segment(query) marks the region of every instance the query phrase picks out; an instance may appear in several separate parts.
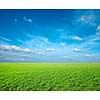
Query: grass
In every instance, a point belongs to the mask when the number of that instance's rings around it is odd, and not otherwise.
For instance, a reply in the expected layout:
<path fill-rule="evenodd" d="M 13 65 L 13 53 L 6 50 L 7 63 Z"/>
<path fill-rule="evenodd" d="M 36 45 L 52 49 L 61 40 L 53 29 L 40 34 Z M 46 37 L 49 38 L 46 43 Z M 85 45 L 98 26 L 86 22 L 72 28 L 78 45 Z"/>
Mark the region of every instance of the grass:
<path fill-rule="evenodd" d="M 0 91 L 100 91 L 100 63 L 0 63 Z"/>

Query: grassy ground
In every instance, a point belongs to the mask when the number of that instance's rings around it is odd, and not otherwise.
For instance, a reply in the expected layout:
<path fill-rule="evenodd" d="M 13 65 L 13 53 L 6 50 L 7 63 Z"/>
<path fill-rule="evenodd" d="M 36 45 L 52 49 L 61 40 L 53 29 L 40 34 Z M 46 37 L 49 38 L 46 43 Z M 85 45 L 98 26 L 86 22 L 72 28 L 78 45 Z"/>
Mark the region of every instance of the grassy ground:
<path fill-rule="evenodd" d="M 96 91 L 99 90 L 100 92 L 100 63 L 0 63 L 0 90 L 2 91 L 8 90 L 21 91 L 28 90 L 26 91 L 34 90 L 41 91 L 39 90 L 46 91 L 46 90 L 49 91 L 55 90 L 53 91 L 66 91 L 87 90 L 85 91 L 96 90 Z"/>

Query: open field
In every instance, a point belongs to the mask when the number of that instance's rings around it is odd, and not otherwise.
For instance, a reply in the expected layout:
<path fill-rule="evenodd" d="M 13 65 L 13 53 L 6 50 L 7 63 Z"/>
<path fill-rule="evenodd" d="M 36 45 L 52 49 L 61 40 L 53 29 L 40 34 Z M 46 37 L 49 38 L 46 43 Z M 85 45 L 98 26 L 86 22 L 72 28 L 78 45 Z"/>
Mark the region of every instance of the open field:
<path fill-rule="evenodd" d="M 35 90 L 36 91 L 72 91 L 80 90 L 80 91 L 84 90 L 88 91 L 92 90 L 95 91 L 100 91 L 100 63 L 0 63 L 0 90 L 3 91 L 9 90 L 18 91 L 25 91 L 23 90 L 31 91 Z"/>

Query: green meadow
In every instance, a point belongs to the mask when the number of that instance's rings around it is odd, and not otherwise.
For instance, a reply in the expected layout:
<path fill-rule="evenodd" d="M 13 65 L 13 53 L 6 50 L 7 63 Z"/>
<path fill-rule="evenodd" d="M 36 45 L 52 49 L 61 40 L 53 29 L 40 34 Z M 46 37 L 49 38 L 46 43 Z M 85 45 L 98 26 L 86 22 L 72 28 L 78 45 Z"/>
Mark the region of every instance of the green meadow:
<path fill-rule="evenodd" d="M 100 91 L 100 63 L 0 63 L 0 91 Z"/>

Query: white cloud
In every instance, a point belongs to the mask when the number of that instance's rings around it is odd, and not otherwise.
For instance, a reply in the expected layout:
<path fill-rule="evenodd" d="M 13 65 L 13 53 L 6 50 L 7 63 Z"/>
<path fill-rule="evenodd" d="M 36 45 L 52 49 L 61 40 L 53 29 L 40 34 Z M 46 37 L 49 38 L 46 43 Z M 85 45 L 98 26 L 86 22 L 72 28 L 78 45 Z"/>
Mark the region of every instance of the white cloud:
<path fill-rule="evenodd" d="M 83 38 L 76 36 L 70 36 L 71 39 L 81 41 L 83 40 Z"/>
<path fill-rule="evenodd" d="M 100 35 L 100 25 L 99 25 L 96 30 L 97 31 L 96 35 Z"/>
<path fill-rule="evenodd" d="M 32 19 L 31 18 L 27 18 L 25 15 L 23 18 L 24 21 L 32 23 Z"/>
<path fill-rule="evenodd" d="M 29 18 L 28 21 L 31 22 L 32 22 L 32 19 Z"/>
<path fill-rule="evenodd" d="M 53 48 L 46 48 L 45 51 L 50 52 L 51 51 L 55 51 L 55 49 Z"/>
<path fill-rule="evenodd" d="M 43 53 L 39 52 L 37 52 L 37 55 L 43 55 Z"/>
<path fill-rule="evenodd" d="M 6 46 L 8 47 L 12 50 L 18 51 L 22 51 L 23 50 L 19 47 L 13 45 L 11 46 Z"/>
<path fill-rule="evenodd" d="M 89 57 L 93 57 L 96 58 L 100 56 L 97 54 L 87 54 L 84 56 Z"/>
<path fill-rule="evenodd" d="M 76 47 L 75 45 L 72 47 L 79 48 L 83 51 L 81 52 L 86 51 L 88 50 L 89 51 L 90 50 L 91 52 L 93 47 L 94 48 L 99 47 L 99 43 L 95 41 L 97 41 L 100 40 L 100 37 L 96 35 L 91 35 L 93 36 L 86 37 L 84 42 L 83 42 L 80 44 L 76 44 Z M 85 49 L 85 50 L 84 51 L 84 49 Z"/>
<path fill-rule="evenodd" d="M 91 14 L 89 15 L 85 14 L 87 15 L 83 15 L 79 17 L 78 21 L 86 24 L 95 25 L 95 19 L 96 19 L 95 15 Z"/>
<path fill-rule="evenodd" d="M 0 45 L 0 50 L 10 50 L 10 46 L 6 45 Z"/>
<path fill-rule="evenodd" d="M 87 42 L 85 43 L 92 44 L 96 44 L 96 42 L 94 41 L 100 40 L 100 36 L 94 35 L 92 36 L 91 36 L 87 38 Z"/>
<path fill-rule="evenodd" d="M 63 58 L 72 58 L 69 56 L 63 56 Z"/>
<path fill-rule="evenodd" d="M 0 45 L 0 50 L 4 50 L 9 51 L 19 52 L 32 53 L 32 51 L 27 48 L 23 49 L 25 48 L 21 48 L 17 46 L 13 45 Z"/>
<path fill-rule="evenodd" d="M 93 55 L 86 54 L 85 56 L 87 57 L 91 57 Z"/>
<path fill-rule="evenodd" d="M 62 42 L 59 44 L 62 46 L 66 46 L 66 43 Z"/>
<path fill-rule="evenodd" d="M 74 48 L 73 51 L 76 52 L 81 52 L 81 50 L 77 48 Z"/>
<path fill-rule="evenodd" d="M 26 48 L 22 50 L 25 52 L 33 52 L 27 48 Z"/>
<path fill-rule="evenodd" d="M 34 49 L 36 55 L 46 55 L 44 54 L 48 52 L 47 51 L 50 52 L 48 51 L 53 51 L 53 49 L 49 50 L 49 49 L 46 50 L 46 48 L 50 48 L 54 48 L 54 44 L 49 41 L 48 38 L 40 36 L 33 36 L 33 38 L 31 38 L 23 43 L 22 46 L 22 47 L 26 47 L 31 49 L 32 51 Z"/>
<path fill-rule="evenodd" d="M 83 15 L 80 17 L 80 21 L 88 23 L 88 21 L 92 19 L 92 16 Z"/>
<path fill-rule="evenodd" d="M 100 24 L 97 28 L 97 31 L 100 31 Z"/>

